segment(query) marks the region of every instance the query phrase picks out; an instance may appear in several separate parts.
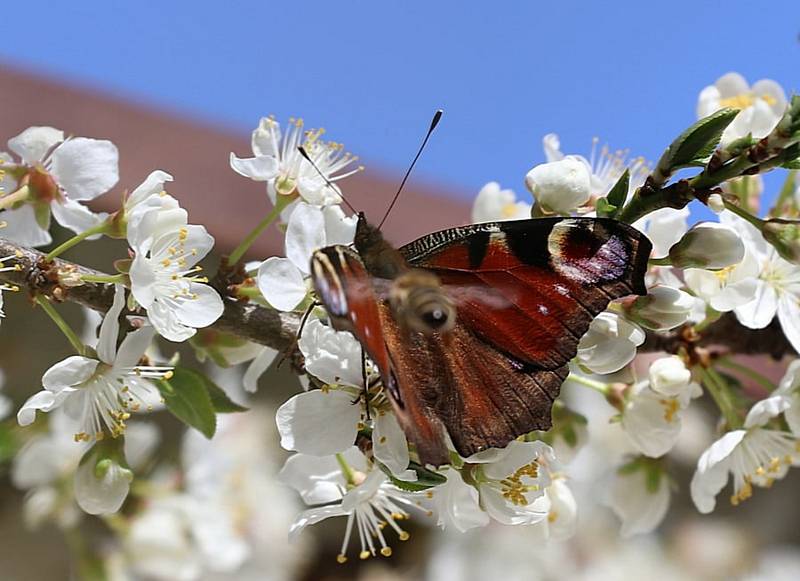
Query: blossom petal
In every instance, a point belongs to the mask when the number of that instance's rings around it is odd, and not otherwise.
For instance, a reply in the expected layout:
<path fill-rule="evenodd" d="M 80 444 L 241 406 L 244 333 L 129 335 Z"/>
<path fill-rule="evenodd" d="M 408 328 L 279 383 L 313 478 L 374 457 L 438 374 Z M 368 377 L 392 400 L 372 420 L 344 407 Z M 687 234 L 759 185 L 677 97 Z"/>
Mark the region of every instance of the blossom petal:
<path fill-rule="evenodd" d="M 374 428 L 372 436 L 374 456 L 389 469 L 392 474 L 405 480 L 404 472 L 408 467 L 410 458 L 409 457 L 407 439 L 394 414 L 379 412 L 374 421 Z"/>
<path fill-rule="evenodd" d="M 325 230 L 325 220 L 321 209 L 305 203 L 300 203 L 293 212 L 287 225 L 286 238 L 286 255 L 299 270 L 305 274 L 309 272 L 311 255 L 316 250 L 327 245 Z"/>
<path fill-rule="evenodd" d="M 758 280 L 753 300 L 736 308 L 735 313 L 740 323 L 745 326 L 752 329 L 760 329 L 766 327 L 774 318 L 778 308 L 778 299 L 774 288 L 763 280 Z"/>
<path fill-rule="evenodd" d="M 361 416 L 360 405 L 354 405 L 352 396 L 342 391 L 332 391 L 312 390 L 292 397 L 279 408 L 276 415 L 276 421 L 281 437 L 281 446 L 285 449 L 316 456 L 322 456 L 342 452 L 352 447 L 355 441 Z"/>
<path fill-rule="evenodd" d="M 341 467 L 335 456 L 328 456 L 320 457 L 301 454 L 295 454 L 289 458 L 279 472 L 278 477 L 280 481 L 296 490 L 307 504 L 321 504 L 341 500 L 346 483 L 342 473 Z M 342 454 L 345 460 L 354 470 L 366 471 L 366 460 L 359 450 L 353 446 Z"/>
<path fill-rule="evenodd" d="M 356 232 L 357 220 L 357 216 L 346 216 L 340 206 L 336 205 L 327 206 L 322 209 L 325 224 L 326 244 L 331 245 L 340 244 L 344 245 L 352 243 Z"/>
<path fill-rule="evenodd" d="M 116 463 L 107 468 L 101 477 L 96 472 L 96 458 L 92 455 L 88 460 L 81 463 L 74 476 L 74 484 L 75 498 L 79 506 L 86 512 L 94 515 L 115 513 L 120 509 L 129 492 L 130 486 L 133 476 L 132 472 Z"/>
<path fill-rule="evenodd" d="M 278 351 L 268 347 L 263 347 L 258 356 L 255 357 L 249 365 L 243 377 L 243 385 L 246 391 L 251 393 L 255 393 L 257 389 L 257 384 L 258 380 L 272 363 L 277 355 Z"/>
<path fill-rule="evenodd" d="M 258 156 L 251 158 L 240 158 L 231 152 L 229 160 L 231 168 L 237 173 L 254 181 L 266 181 L 272 179 L 278 175 L 279 166 L 278 161 L 274 157 L 262 156 Z"/>
<path fill-rule="evenodd" d="M 64 140 L 64 135 L 63 131 L 47 126 L 35 126 L 27 129 L 13 138 L 9 139 L 8 144 L 9 149 L 18 155 L 27 164 L 34 164 L 43 161 L 46 154 L 52 147 Z"/>
<path fill-rule="evenodd" d="M 28 398 L 17 413 L 17 420 L 19 425 L 24 427 L 32 424 L 35 420 L 37 410 L 48 412 L 59 407 L 69 395 L 75 391 L 73 388 L 64 388 L 57 392 L 45 390 L 40 391 Z"/>
<path fill-rule="evenodd" d="M 38 247 L 50 244 L 52 242 L 52 238 L 47 229 L 41 227 L 37 222 L 33 206 L 29 205 L 24 205 L 17 209 L 6 210 L 2 212 L 2 221 L 7 224 L 2 229 L 2 237 L 24 246 Z"/>
<path fill-rule="evenodd" d="M 117 183 L 119 178 L 118 167 L 118 149 L 111 141 L 77 137 L 64 142 L 54 150 L 51 159 L 51 173 L 58 183 L 73 200 L 90 200 L 109 190 Z"/>
<path fill-rule="evenodd" d="M 609 500 L 609 504 L 615 513 L 622 521 L 621 536 L 626 537 L 651 532 L 661 523 L 669 507 L 670 499 L 669 487 L 666 476 L 662 475 L 659 481 L 657 491 L 651 492 L 647 487 L 647 471 L 642 469 L 629 474 L 618 474 L 613 483 Z"/>
<path fill-rule="evenodd" d="M 150 326 L 145 326 L 127 334 L 120 345 L 114 364 L 115 369 L 123 369 L 132 368 L 136 366 L 149 346 L 155 334 L 154 328 Z"/>
<path fill-rule="evenodd" d="M 539 510 L 535 507 L 528 505 L 519 506 L 511 503 L 502 495 L 500 491 L 492 487 L 485 485 L 479 487 L 480 495 L 481 505 L 491 518 L 502 524 L 509 525 L 527 525 L 534 524 L 541 521 L 547 517 L 547 512 Z"/>
<path fill-rule="evenodd" d="M 42 381 L 43 386 L 47 391 L 58 392 L 66 387 L 70 387 L 79 385 L 87 381 L 94 373 L 99 363 L 97 360 L 81 356 L 70 356 L 50 367 L 43 376 Z"/>
<path fill-rule="evenodd" d="M 161 193 L 164 189 L 164 183 L 173 181 L 173 176 L 165 171 L 159 170 L 155 170 L 148 175 L 143 182 L 132 191 L 125 200 L 125 207 L 128 212 L 151 196 Z"/>
<path fill-rule="evenodd" d="M 257 283 L 261 293 L 270 305 L 279 310 L 288 312 L 294 310 L 305 297 L 308 291 L 304 279 L 303 274 L 288 258 L 278 257 L 270 257 L 262 263 L 258 270 Z"/>
<path fill-rule="evenodd" d="M 800 352 L 800 299 L 797 294 L 786 290 L 781 296 L 778 303 L 777 314 L 784 334 L 796 351 Z"/>
<path fill-rule="evenodd" d="M 745 429 L 764 426 L 765 424 L 785 411 L 790 407 L 791 402 L 788 397 L 781 395 L 776 395 L 757 402 L 751 408 L 746 416 L 744 425 Z"/>
<path fill-rule="evenodd" d="M 52 203 L 50 207 L 53 216 L 59 224 L 71 230 L 77 234 L 80 234 L 102 223 L 109 215 L 105 213 L 95 213 L 79 202 L 69 198 L 61 202 Z M 95 234 L 86 238 L 88 240 L 95 240 L 101 237 L 101 234 Z"/>
<path fill-rule="evenodd" d="M 181 301 L 175 310 L 176 315 L 181 324 L 196 328 L 203 328 L 212 324 L 223 314 L 224 306 L 221 297 L 211 286 L 205 284 L 190 282 L 189 287 L 191 298 Z"/>
<path fill-rule="evenodd" d="M 307 322 L 298 341 L 298 346 L 305 358 L 306 371 L 328 384 L 339 384 L 362 387 L 363 383 L 362 354 L 362 349 L 359 343 L 350 333 L 337 331 L 325 325 L 317 319 L 312 319 Z"/>
<path fill-rule="evenodd" d="M 331 517 L 338 516 L 343 516 L 349 514 L 338 505 L 314 508 L 302 512 L 292 524 L 289 530 L 289 537 L 290 541 L 294 541 L 301 532 L 308 526 L 314 524 Z"/>
<path fill-rule="evenodd" d="M 452 528 L 462 533 L 474 528 L 488 525 L 490 521 L 489 515 L 480 508 L 478 492 L 474 487 L 466 484 L 458 471 L 449 468 L 442 474 L 447 478 L 446 482 L 436 487 L 433 491 L 433 500 L 437 508 L 438 525 L 444 529 Z"/>
<path fill-rule="evenodd" d="M 711 445 L 699 458 L 697 468 L 691 482 L 690 489 L 692 499 L 699 511 L 704 514 L 712 512 L 716 504 L 716 496 L 726 484 L 728 479 L 728 459 L 735 449 L 746 435 L 746 430 L 736 430 L 727 433 Z"/>
<path fill-rule="evenodd" d="M 116 355 L 116 349 L 119 330 L 119 316 L 125 304 L 125 291 L 122 285 L 117 284 L 115 287 L 115 292 L 112 306 L 104 317 L 100 327 L 99 336 L 96 350 L 100 360 L 109 365 L 113 365 Z"/>

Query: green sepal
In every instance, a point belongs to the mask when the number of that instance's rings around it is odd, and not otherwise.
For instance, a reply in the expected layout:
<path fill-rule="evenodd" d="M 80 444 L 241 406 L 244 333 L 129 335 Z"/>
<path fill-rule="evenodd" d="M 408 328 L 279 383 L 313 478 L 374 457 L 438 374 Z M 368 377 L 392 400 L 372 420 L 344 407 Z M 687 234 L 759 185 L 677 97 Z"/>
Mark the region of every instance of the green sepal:
<path fill-rule="evenodd" d="M 413 461 L 409 463 L 409 468 L 415 471 L 417 475 L 417 480 L 412 482 L 401 480 L 394 476 L 386 466 L 376 460 L 375 463 L 396 487 L 407 492 L 421 492 L 433 488 L 446 482 L 447 478 L 439 473 L 432 471 Z"/>
<path fill-rule="evenodd" d="M 619 208 L 617 206 L 610 204 L 606 198 L 599 198 L 596 202 L 596 213 L 598 217 L 613 218 Z"/>

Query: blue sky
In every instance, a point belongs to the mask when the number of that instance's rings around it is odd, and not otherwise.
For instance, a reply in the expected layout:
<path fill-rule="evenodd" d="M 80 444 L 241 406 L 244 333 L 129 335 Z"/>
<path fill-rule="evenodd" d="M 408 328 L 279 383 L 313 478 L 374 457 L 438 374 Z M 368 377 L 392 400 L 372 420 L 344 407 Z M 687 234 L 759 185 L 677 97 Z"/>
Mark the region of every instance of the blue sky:
<path fill-rule="evenodd" d="M 557 131 L 566 152 L 588 154 L 592 137 L 652 159 L 693 119 L 698 91 L 724 73 L 736 69 L 752 81 L 765 77 L 774 78 L 789 92 L 797 88 L 800 22 L 794 0 L 764 3 L 673 1 L 666 3 L 620 2 L 515 2 L 495 5 L 452 1 L 424 2 L 278 2 L 256 1 L 218 2 L 109 1 L 52 2 L 34 15 L 26 3 L 6 4 L 0 60 L 95 86 L 119 95 L 246 132 L 265 114 L 274 113 L 280 120 L 296 114 L 361 156 L 369 167 L 401 171 L 410 160 L 435 108 L 443 107 L 446 116 L 419 167 L 419 174 L 471 196 L 489 179 L 522 192 L 524 172 L 543 159 L 541 136 Z"/>

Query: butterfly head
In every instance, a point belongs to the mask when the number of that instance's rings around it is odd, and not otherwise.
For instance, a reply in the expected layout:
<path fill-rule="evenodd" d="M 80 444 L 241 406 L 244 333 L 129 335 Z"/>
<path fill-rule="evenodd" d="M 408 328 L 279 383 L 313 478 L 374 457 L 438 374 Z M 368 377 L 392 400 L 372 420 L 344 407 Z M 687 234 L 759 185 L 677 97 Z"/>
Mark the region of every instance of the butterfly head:
<path fill-rule="evenodd" d="M 393 281 L 389 298 L 390 306 L 397 320 L 411 330 L 427 334 L 448 332 L 454 327 L 456 318 L 456 308 L 452 301 L 443 290 L 439 279 L 434 273 L 419 269 L 411 269 L 399 276 Z"/>

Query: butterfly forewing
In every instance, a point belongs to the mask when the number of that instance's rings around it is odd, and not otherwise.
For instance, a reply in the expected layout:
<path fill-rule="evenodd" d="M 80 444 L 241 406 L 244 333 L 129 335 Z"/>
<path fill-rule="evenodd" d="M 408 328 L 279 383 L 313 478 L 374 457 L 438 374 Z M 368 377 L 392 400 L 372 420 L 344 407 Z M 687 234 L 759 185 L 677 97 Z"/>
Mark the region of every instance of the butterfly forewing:
<path fill-rule="evenodd" d="M 378 368 L 399 422 L 410 441 L 415 444 L 419 456 L 424 462 L 439 465 L 448 462 L 448 453 L 444 441 L 443 426 L 433 409 L 422 400 L 425 393 L 418 385 L 406 365 L 395 365 L 387 344 L 387 338 L 397 326 L 385 301 L 379 301 L 373 285 L 376 281 L 367 272 L 358 254 L 348 247 L 338 245 L 321 249 L 312 255 L 311 268 L 312 278 L 319 298 L 328 310 L 333 328 L 352 333 Z M 417 353 L 424 360 L 425 353 Z"/>
<path fill-rule="evenodd" d="M 646 237 L 628 225 L 611 220 L 588 218 L 550 218 L 473 225 L 439 232 L 420 239 L 402 248 L 402 252 L 413 266 L 431 269 L 439 276 L 446 290 L 452 286 L 456 295 L 461 288 L 482 287 L 487 296 L 504 298 L 507 302 L 482 300 L 474 296 L 458 302 L 458 319 L 483 339 L 521 362 L 547 369 L 558 369 L 574 357 L 578 343 L 594 317 L 604 309 L 611 300 L 631 294 L 645 294 L 643 279 L 651 247 Z"/>

